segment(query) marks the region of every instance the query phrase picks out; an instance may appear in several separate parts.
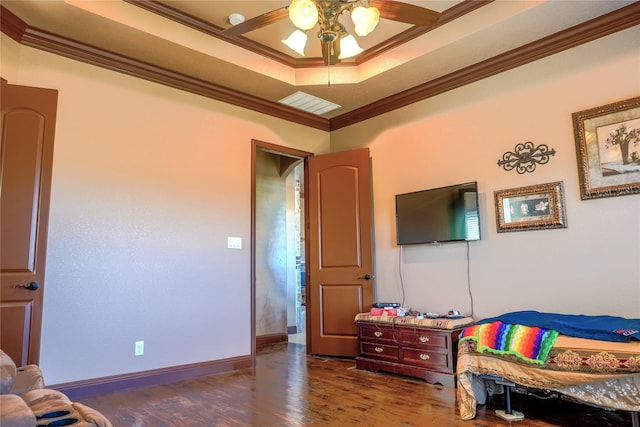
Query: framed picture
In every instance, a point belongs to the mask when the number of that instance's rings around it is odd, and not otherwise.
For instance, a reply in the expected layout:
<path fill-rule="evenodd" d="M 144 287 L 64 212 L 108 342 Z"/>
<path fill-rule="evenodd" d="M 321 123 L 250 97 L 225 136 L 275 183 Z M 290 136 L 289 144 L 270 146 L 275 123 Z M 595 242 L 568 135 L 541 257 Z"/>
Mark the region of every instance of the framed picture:
<path fill-rule="evenodd" d="M 494 191 L 497 228 L 498 233 L 505 232 L 535 230 L 540 229 L 567 228 L 563 181 L 549 183 L 513 189 Z"/>
<path fill-rule="evenodd" d="M 573 118 L 581 196 L 581 200 L 625 195 L 640 194 L 640 96 L 630 99 L 574 113 Z"/>

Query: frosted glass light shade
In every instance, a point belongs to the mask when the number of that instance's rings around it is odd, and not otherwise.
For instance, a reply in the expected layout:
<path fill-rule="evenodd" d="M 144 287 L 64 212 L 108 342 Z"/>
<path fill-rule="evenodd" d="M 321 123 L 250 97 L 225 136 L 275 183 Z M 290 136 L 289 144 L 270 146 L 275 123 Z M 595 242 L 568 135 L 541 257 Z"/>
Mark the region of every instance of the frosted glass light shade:
<path fill-rule="evenodd" d="M 288 38 L 281 41 L 285 44 L 290 48 L 299 54 L 304 56 L 304 49 L 306 45 L 307 39 L 307 34 L 297 28 Z"/>
<path fill-rule="evenodd" d="M 366 8 L 362 6 L 356 6 L 351 12 L 351 17 L 355 27 L 354 26 L 355 31 L 358 36 L 365 36 L 375 29 L 379 20 L 379 12 L 377 8 L 371 7 Z"/>
<path fill-rule="evenodd" d="M 318 23 L 318 10 L 316 4 L 310 0 L 292 0 L 289 6 L 289 17 L 295 26 L 302 30 L 307 30 L 312 28 Z"/>
<path fill-rule="evenodd" d="M 363 50 L 358 44 L 355 38 L 351 35 L 348 35 L 340 39 L 340 52 L 339 59 L 344 59 L 352 57 L 362 52 Z"/>

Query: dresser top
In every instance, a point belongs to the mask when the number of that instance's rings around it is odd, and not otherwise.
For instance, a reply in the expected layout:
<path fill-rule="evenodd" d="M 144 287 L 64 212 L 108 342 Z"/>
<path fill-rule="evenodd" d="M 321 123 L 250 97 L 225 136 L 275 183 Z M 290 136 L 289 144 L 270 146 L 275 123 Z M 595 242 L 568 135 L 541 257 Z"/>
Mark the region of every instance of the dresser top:
<path fill-rule="evenodd" d="M 415 326 L 440 329 L 456 329 L 474 322 L 473 317 L 453 318 L 438 318 L 434 319 L 430 318 L 419 318 L 416 316 L 374 316 L 369 313 L 358 313 L 355 318 L 355 322 L 368 322 L 390 324 L 401 326 Z"/>

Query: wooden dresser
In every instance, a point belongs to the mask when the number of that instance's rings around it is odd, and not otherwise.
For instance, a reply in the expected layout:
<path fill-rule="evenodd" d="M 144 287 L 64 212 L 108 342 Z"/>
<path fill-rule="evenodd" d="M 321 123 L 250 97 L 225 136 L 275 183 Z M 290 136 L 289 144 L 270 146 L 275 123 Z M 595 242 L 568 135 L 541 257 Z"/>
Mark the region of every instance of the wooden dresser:
<path fill-rule="evenodd" d="M 421 378 L 430 383 L 452 387 L 456 387 L 456 368 L 458 336 L 463 328 L 460 326 L 447 329 L 429 327 L 417 324 L 401 323 L 390 321 L 381 322 L 365 320 L 357 320 L 359 335 L 359 354 L 356 360 L 356 368 L 376 372 L 381 371 Z"/>

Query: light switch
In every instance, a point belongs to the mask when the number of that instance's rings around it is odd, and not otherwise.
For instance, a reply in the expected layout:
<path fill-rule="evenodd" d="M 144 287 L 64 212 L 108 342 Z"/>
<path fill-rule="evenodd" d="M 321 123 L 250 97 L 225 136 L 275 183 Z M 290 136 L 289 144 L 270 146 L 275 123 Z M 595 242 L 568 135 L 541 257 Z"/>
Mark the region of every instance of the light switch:
<path fill-rule="evenodd" d="M 238 237 L 228 237 L 228 242 L 227 247 L 231 249 L 241 249 L 242 247 L 242 238 Z"/>

